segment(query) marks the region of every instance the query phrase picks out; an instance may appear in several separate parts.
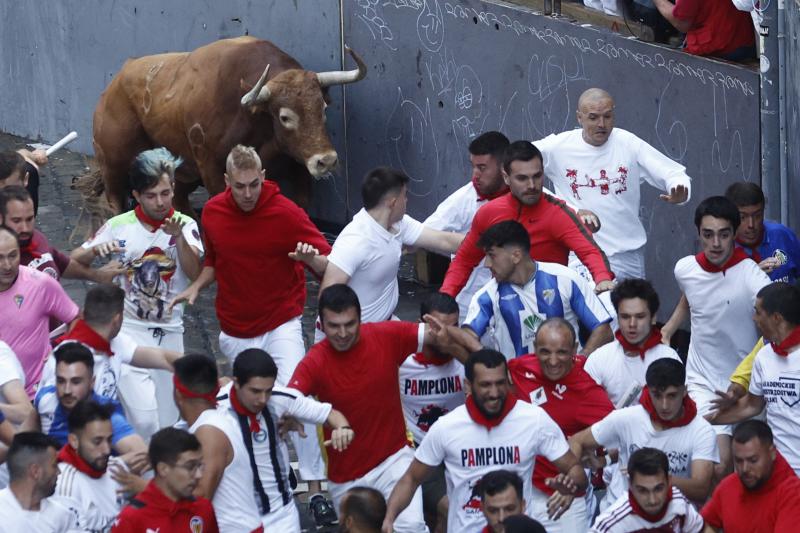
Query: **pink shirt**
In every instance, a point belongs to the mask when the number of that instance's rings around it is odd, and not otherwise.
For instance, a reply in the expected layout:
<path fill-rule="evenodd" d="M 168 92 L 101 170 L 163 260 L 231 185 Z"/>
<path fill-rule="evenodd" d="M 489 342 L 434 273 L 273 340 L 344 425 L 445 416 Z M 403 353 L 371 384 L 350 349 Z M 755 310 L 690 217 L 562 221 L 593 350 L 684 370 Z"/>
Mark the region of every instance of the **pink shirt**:
<path fill-rule="evenodd" d="M 25 373 L 26 381 L 26 391 L 32 399 L 40 380 L 45 360 L 51 349 L 49 341 L 49 321 L 51 317 L 64 322 L 69 322 L 76 318 L 79 310 L 57 281 L 47 274 L 25 266 L 20 266 L 18 278 L 11 287 L 0 293 L 0 338 L 8 344 L 17 355 Z"/>

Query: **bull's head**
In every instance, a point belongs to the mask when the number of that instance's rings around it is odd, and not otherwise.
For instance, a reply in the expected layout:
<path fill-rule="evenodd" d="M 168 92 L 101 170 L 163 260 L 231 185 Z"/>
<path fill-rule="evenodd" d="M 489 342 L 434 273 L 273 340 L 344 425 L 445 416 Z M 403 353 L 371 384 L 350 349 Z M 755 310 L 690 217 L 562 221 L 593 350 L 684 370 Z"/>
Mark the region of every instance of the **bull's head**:
<path fill-rule="evenodd" d="M 256 84 L 241 100 L 241 105 L 254 111 L 265 109 L 272 118 L 275 137 L 282 150 L 297 160 L 304 163 L 309 173 L 315 177 L 321 177 L 334 169 L 338 161 L 338 155 L 332 145 L 325 126 L 325 109 L 327 105 L 322 89 L 332 85 L 352 83 L 363 79 L 366 74 L 366 66 L 360 57 L 345 45 L 345 50 L 354 58 L 358 68 L 350 71 L 337 71 L 316 73 L 298 69 L 285 70 L 268 81 L 269 64 Z"/>

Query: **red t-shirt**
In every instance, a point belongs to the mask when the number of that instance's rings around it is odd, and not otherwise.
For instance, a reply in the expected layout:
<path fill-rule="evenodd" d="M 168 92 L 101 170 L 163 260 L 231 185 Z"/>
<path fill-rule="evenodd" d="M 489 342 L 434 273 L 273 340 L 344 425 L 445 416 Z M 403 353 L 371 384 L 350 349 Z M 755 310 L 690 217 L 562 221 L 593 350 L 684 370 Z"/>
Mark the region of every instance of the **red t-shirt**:
<path fill-rule="evenodd" d="M 723 55 L 734 51 L 739 48 L 754 44 L 754 29 L 752 19 L 749 13 L 738 10 L 733 4 L 731 0 L 676 0 L 672 13 L 678 19 L 692 22 L 691 26 L 686 35 L 686 52 L 698 55 Z"/>
<path fill-rule="evenodd" d="M 208 533 L 219 533 L 216 517 L 211 502 L 205 498 L 198 498 L 190 500 L 174 501 L 170 499 L 151 481 L 142 492 L 135 496 L 131 503 L 122 510 L 113 528 L 111 533 L 142 533 L 146 531 Z"/>
<path fill-rule="evenodd" d="M 524 401 L 535 404 L 544 409 L 568 437 L 601 420 L 615 408 L 605 392 L 584 369 L 586 358 L 582 356 L 575 356 L 573 369 L 557 383 L 544 377 L 538 358 L 534 355 L 525 355 L 508 361 L 508 368 L 517 396 Z M 558 470 L 549 460 L 537 455 L 533 478 L 534 487 L 549 495 L 555 492 L 545 484 L 545 479 L 558 475 Z"/>
<path fill-rule="evenodd" d="M 32 238 L 29 245 L 21 249 L 20 264 L 34 268 L 49 275 L 58 281 L 70 263 L 70 258 L 55 248 L 51 246 L 46 236 L 39 231 L 34 229 Z"/>
<path fill-rule="evenodd" d="M 303 210 L 281 194 L 277 184 L 265 180 L 257 206 L 251 212 L 244 212 L 236 205 L 229 188 L 209 200 L 202 210 L 205 251 L 204 265 L 214 267 L 217 285 L 216 310 L 222 331 L 234 337 L 249 338 L 261 335 L 302 314 L 306 296 L 304 265 L 287 257 L 288 253 L 295 250 L 297 242 L 309 243 L 318 249 L 322 255 L 330 254 L 331 247 Z"/>
<path fill-rule="evenodd" d="M 537 204 L 530 206 L 522 205 L 512 194 L 508 193 L 481 206 L 474 217 L 472 225 L 449 267 L 440 291 L 455 297 L 463 289 L 473 270 L 480 262 L 486 254 L 476 244 L 484 231 L 496 223 L 509 220 L 514 220 L 522 224 L 529 233 L 531 245 L 530 254 L 534 260 L 557 263 L 566 265 L 570 250 L 575 251 L 578 257 L 590 271 L 596 283 L 613 278 L 607 258 L 573 210 L 562 201 L 543 192 Z"/>
<path fill-rule="evenodd" d="M 725 533 L 790 533 L 798 530 L 800 526 L 800 480 L 780 453 L 777 453 L 772 475 L 765 485 L 756 490 L 746 490 L 736 473 L 732 473 L 722 480 L 713 493 L 711 500 L 702 508 L 701 515 L 707 524 L 718 529 L 724 529 Z"/>
<path fill-rule="evenodd" d="M 364 475 L 404 446 L 409 445 L 401 403 L 398 382 L 399 367 L 410 354 L 421 350 L 420 324 L 397 321 L 361 324 L 360 337 L 354 347 L 344 353 L 334 350 L 327 339 L 313 346 L 298 365 L 288 385 L 307 395 L 314 395 L 321 401 L 330 403 L 346 417 L 355 434 L 354 440 L 345 452 L 328 449 L 329 467 L 328 478 L 337 484 L 353 480 Z M 326 439 L 330 437 L 330 430 L 325 428 Z"/>

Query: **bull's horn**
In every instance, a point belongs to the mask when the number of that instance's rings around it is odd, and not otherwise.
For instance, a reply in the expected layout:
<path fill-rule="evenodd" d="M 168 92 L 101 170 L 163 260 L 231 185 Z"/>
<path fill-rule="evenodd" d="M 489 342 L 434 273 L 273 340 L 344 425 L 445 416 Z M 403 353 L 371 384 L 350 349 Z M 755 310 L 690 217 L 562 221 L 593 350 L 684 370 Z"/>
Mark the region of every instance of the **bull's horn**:
<path fill-rule="evenodd" d="M 259 103 L 264 103 L 270 98 L 270 92 L 268 88 L 264 87 L 270 67 L 268 63 L 262 75 L 254 87 L 241 98 L 241 106 L 247 107 Z"/>
<path fill-rule="evenodd" d="M 322 88 L 333 85 L 353 83 L 359 81 L 365 77 L 367 72 L 367 67 L 363 61 L 349 46 L 345 45 L 345 51 L 350 54 L 357 64 L 358 69 L 347 71 L 334 71 L 317 73 L 317 78 Z"/>

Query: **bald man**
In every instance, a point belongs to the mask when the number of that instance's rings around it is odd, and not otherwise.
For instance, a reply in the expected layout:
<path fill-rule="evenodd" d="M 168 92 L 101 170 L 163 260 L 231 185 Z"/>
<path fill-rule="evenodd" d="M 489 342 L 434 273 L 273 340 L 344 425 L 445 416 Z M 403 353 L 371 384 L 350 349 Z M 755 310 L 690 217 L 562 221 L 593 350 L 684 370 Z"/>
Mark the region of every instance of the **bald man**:
<path fill-rule="evenodd" d="M 673 204 L 685 204 L 690 198 L 690 179 L 683 166 L 672 160 L 630 132 L 614 127 L 615 102 L 605 90 L 593 88 L 584 92 L 578 101 L 577 118 L 580 128 L 548 136 L 533 143 L 542 152 L 545 174 L 552 181 L 556 194 L 579 209 L 593 211 L 599 218 L 601 229 L 592 236 L 606 254 L 617 279 L 645 278 L 644 248 L 647 238 L 644 228 L 639 218 L 641 183 L 645 181 L 665 192 L 660 199 Z"/>

